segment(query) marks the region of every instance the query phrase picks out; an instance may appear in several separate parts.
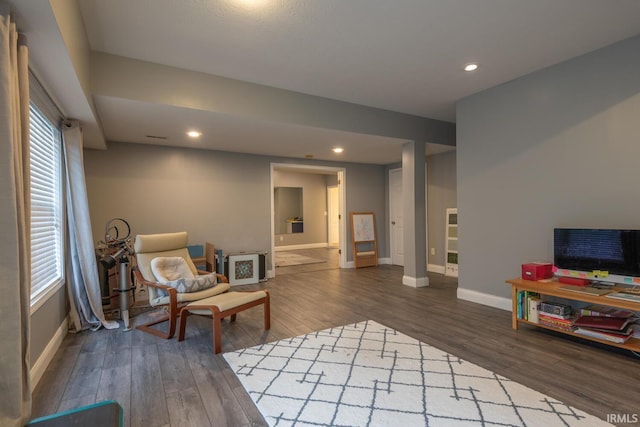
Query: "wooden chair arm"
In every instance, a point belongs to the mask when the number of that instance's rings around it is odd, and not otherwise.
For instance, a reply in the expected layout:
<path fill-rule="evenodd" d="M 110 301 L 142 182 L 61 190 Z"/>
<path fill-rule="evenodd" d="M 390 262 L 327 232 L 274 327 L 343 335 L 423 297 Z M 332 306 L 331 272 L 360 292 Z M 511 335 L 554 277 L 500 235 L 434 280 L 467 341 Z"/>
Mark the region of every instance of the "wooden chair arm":
<path fill-rule="evenodd" d="M 226 276 L 222 274 L 216 273 L 217 279 L 220 283 L 228 283 L 228 280 Z M 200 275 L 204 275 L 211 274 L 211 272 L 209 271 L 198 270 L 198 274 Z"/>
<path fill-rule="evenodd" d="M 148 281 L 143 277 L 141 273 L 137 267 L 133 267 L 133 272 L 137 282 L 142 285 L 150 286 L 155 288 L 160 289 L 167 293 L 169 296 L 173 295 L 177 295 L 176 289 L 170 286 L 157 282 Z"/>
<path fill-rule="evenodd" d="M 160 283 L 147 280 L 143 277 L 137 265 L 132 268 L 132 272 L 138 285 L 145 285 L 165 291 L 169 298 L 168 302 L 155 304 L 150 298 L 149 303 L 154 306 L 168 305 L 167 315 L 147 323 L 136 326 L 136 328 L 157 336 L 168 339 L 174 336 L 176 325 L 176 320 L 178 316 L 178 310 L 177 291 L 173 287 Z M 151 327 L 160 323 L 168 321 L 168 328 L 166 332 Z"/>

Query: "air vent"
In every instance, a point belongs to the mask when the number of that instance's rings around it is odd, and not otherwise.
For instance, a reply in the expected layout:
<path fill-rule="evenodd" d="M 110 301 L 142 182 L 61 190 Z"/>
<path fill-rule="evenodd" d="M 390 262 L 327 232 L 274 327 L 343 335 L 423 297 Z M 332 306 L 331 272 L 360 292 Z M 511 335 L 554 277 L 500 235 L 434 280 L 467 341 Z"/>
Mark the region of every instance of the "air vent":
<path fill-rule="evenodd" d="M 165 136 L 149 135 L 145 135 L 146 138 L 159 139 L 163 140 L 167 140 L 168 138 Z"/>

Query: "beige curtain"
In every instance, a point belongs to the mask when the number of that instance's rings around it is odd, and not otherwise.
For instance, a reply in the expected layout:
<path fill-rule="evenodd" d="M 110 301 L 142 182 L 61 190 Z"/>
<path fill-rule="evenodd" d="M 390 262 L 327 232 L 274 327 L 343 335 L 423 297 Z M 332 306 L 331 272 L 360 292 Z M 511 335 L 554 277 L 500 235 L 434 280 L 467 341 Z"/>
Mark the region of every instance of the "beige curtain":
<path fill-rule="evenodd" d="M 63 136 L 66 178 L 68 236 L 67 265 L 67 285 L 70 307 L 70 315 L 75 331 L 89 329 L 96 330 L 103 326 L 108 329 L 115 329 L 119 327 L 118 321 L 106 321 L 102 308 L 101 291 L 98 276 L 98 271 L 94 249 L 85 180 L 83 156 L 83 135 L 78 121 L 66 121 L 63 127 Z"/>
<path fill-rule="evenodd" d="M 1 232 L 0 249 L 0 426 L 21 426 L 28 420 L 31 410 L 31 394 L 29 348 L 30 324 L 30 225 L 29 186 L 29 90 L 26 40 L 18 33 L 10 15 L 10 6 L 0 1 L 0 228 Z"/>

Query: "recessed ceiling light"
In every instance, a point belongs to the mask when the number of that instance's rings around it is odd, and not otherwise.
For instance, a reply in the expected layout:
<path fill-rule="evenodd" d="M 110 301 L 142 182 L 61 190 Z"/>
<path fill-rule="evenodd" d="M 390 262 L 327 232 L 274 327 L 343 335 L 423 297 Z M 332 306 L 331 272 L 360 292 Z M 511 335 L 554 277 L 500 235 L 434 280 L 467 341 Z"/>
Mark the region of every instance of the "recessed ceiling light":
<path fill-rule="evenodd" d="M 236 2 L 245 7 L 249 9 L 254 9 L 259 8 L 266 5 L 267 1 L 268 0 L 236 0 Z"/>
<path fill-rule="evenodd" d="M 345 150 L 341 147 L 336 147 L 331 150 L 335 153 L 341 153 Z"/>
<path fill-rule="evenodd" d="M 192 138 L 197 138 L 201 136 L 202 134 L 202 133 L 198 131 L 192 130 L 187 132 L 187 135 Z"/>
<path fill-rule="evenodd" d="M 477 63 L 468 63 L 462 68 L 466 71 L 469 72 L 477 70 L 479 66 Z"/>

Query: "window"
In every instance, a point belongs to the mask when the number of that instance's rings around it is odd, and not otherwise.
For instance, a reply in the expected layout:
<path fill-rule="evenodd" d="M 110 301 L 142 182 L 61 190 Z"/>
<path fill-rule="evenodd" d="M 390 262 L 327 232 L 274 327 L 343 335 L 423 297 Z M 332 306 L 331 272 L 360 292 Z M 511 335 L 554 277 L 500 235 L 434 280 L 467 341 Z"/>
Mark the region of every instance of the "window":
<path fill-rule="evenodd" d="M 30 196 L 31 208 L 31 274 L 32 278 L 31 293 L 31 305 L 33 309 L 41 304 L 46 296 L 60 287 L 63 282 L 63 232 L 62 151 L 60 130 L 46 117 L 39 110 L 32 101 L 30 108 L 30 164 L 31 192 Z"/>

